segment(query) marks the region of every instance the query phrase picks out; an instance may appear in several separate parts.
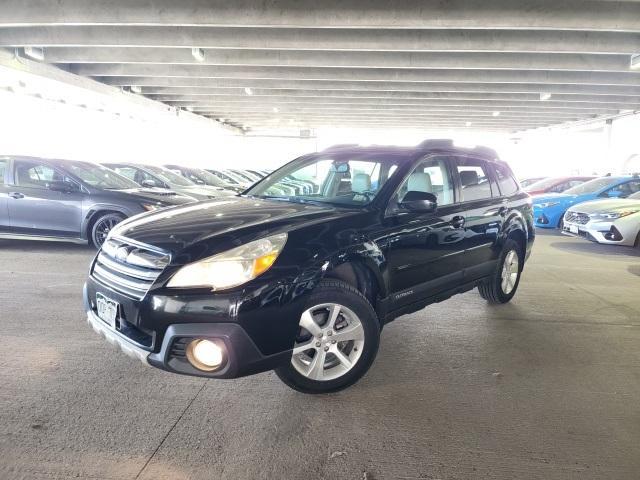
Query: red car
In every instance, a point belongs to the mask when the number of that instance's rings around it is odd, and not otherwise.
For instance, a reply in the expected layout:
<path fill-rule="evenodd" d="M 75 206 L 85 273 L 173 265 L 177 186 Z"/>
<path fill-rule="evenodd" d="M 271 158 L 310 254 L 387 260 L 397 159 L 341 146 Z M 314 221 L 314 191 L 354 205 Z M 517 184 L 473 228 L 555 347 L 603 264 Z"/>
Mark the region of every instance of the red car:
<path fill-rule="evenodd" d="M 531 195 L 534 195 L 546 193 L 561 193 L 568 189 L 595 178 L 594 176 L 564 176 L 562 177 L 552 177 L 546 178 L 531 184 L 524 188 L 525 191 Z"/>

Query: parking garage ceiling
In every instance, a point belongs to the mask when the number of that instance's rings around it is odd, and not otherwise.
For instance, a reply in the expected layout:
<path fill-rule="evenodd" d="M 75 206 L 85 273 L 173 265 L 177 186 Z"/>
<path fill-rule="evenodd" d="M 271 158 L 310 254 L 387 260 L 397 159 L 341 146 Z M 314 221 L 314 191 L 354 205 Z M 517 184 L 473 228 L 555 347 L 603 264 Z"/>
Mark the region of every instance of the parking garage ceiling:
<path fill-rule="evenodd" d="M 231 124 L 251 129 L 331 126 L 449 128 L 517 131 L 616 115 L 640 109 L 640 69 L 631 69 L 633 55 L 640 54 L 640 1 L 457 0 L 447 1 L 322 0 L 220 1 L 191 0 L 115 1 L 75 0 L 45 1 L 5 0 L 0 3 L 0 46 L 24 54 L 24 47 L 43 48 L 44 61 L 81 75 Z"/>

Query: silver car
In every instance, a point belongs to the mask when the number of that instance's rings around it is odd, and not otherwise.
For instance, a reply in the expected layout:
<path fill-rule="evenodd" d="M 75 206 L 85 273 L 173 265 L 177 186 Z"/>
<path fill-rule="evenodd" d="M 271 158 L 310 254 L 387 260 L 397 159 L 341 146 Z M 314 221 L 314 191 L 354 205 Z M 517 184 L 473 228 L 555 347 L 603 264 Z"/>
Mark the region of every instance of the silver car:
<path fill-rule="evenodd" d="M 640 247 L 640 191 L 625 198 L 597 200 L 582 203 L 569 208 L 564 217 L 563 234 L 575 236 L 580 236 L 599 243 L 623 245 Z"/>

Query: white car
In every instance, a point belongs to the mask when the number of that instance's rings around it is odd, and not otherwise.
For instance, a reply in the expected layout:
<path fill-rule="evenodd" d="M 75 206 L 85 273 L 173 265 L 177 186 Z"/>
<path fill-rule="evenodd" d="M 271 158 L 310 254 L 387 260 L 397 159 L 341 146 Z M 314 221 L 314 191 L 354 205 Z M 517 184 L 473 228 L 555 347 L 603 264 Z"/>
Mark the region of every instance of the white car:
<path fill-rule="evenodd" d="M 626 198 L 609 199 L 590 201 L 575 205 L 568 209 L 564 216 L 563 233 L 574 236 L 580 236 L 599 243 L 624 245 L 640 247 L 640 191 Z"/>

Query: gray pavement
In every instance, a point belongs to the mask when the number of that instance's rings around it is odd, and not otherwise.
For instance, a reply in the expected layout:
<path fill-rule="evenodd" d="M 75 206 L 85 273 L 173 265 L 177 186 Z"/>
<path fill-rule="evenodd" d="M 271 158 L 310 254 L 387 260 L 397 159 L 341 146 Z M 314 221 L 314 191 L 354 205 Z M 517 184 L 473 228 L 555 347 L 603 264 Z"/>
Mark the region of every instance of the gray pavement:
<path fill-rule="evenodd" d="M 583 240 L 540 233 L 514 302 L 500 307 L 487 306 L 474 291 L 401 318 L 385 328 L 377 361 L 361 383 L 343 392 L 326 396 L 306 396 L 287 389 L 271 372 L 238 380 L 216 381 L 177 376 L 149 368 L 114 351 L 86 326 L 81 301 L 81 288 L 93 251 L 84 246 L 0 240 L 0 479 L 316 479 L 581 479 L 638 479 L 640 467 L 640 250 L 594 245 Z"/>

